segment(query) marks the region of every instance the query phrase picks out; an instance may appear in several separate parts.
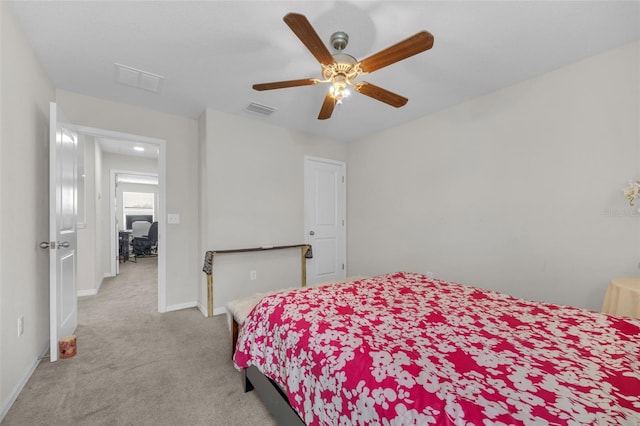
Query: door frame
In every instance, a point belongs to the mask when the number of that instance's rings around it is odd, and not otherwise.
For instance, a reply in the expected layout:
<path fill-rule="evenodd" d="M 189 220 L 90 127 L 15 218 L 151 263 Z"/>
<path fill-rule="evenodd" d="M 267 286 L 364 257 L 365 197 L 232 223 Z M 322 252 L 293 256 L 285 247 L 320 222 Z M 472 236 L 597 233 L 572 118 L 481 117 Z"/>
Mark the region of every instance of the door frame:
<path fill-rule="evenodd" d="M 343 231 L 341 232 L 339 244 L 341 244 L 344 258 L 344 265 L 345 277 L 348 276 L 347 239 L 347 229 L 348 225 L 347 214 L 347 165 L 345 161 L 336 160 L 313 156 L 305 155 L 303 171 L 304 175 L 304 192 L 303 196 L 304 202 L 304 240 L 306 244 L 309 244 L 309 232 L 311 229 L 311 225 L 308 221 L 307 209 L 310 207 L 307 204 L 307 193 L 306 195 L 307 185 L 306 179 L 307 173 L 307 162 L 312 161 L 329 164 L 342 167 L 344 179 L 344 189 L 341 201 L 342 207 L 342 211 L 344 222 Z"/>
<path fill-rule="evenodd" d="M 158 145 L 158 194 L 159 198 L 158 207 L 158 249 L 158 312 L 162 313 L 167 311 L 166 298 L 166 224 L 165 216 L 166 208 L 166 141 L 162 139 L 120 132 L 85 126 L 77 126 L 78 132 L 99 138 L 116 139 L 121 139 L 133 142 Z M 111 232 L 109 248 L 110 260 L 110 273 L 115 275 L 117 254 L 117 245 L 115 232 Z M 113 185 L 113 192 L 110 191 L 109 213 L 110 229 L 115 229 L 115 185 L 114 180 L 110 175 L 110 189 Z"/>
<path fill-rule="evenodd" d="M 118 169 L 110 169 L 109 174 L 109 195 L 110 229 L 114 230 L 116 227 L 116 209 L 117 175 L 122 174 L 149 177 L 155 177 L 159 179 L 159 173 L 155 172 L 146 172 Z M 110 267 L 109 276 L 114 277 L 119 273 L 119 261 L 117 260 L 119 255 L 119 236 L 113 232 L 110 235 Z M 159 184 L 157 184 L 158 196 L 157 205 L 160 206 L 160 193 Z M 156 219 L 161 218 L 158 207 L 158 213 L 155 215 Z M 160 227 L 160 221 L 158 220 L 158 227 Z"/>

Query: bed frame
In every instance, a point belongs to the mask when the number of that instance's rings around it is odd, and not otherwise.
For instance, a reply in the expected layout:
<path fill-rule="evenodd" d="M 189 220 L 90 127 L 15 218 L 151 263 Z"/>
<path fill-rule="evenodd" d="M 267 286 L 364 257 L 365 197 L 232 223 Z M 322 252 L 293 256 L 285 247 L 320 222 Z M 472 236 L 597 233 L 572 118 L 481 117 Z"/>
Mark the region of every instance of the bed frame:
<path fill-rule="evenodd" d="M 274 419 L 281 425 L 304 426 L 305 424 L 298 414 L 289 403 L 286 393 L 272 380 L 261 373 L 254 365 L 242 370 L 241 375 L 243 389 L 245 393 L 255 390 L 260 399 Z M 231 316 L 231 332 L 232 336 L 231 357 L 232 361 L 234 355 L 239 333 L 240 326 L 236 320 L 235 316 Z M 350 280 L 358 279 L 362 277 L 353 277 Z"/>
<path fill-rule="evenodd" d="M 313 259 L 312 246 L 308 244 L 297 244 L 295 245 L 271 246 L 266 246 L 250 248 L 223 250 L 213 250 L 205 252 L 205 257 L 203 271 L 207 276 L 207 317 L 213 317 L 213 265 L 216 254 L 226 254 L 237 253 L 256 252 L 272 250 L 278 250 L 296 248 L 301 248 L 301 286 L 306 287 L 306 259 Z"/>
<path fill-rule="evenodd" d="M 286 396 L 277 384 L 265 376 L 254 365 L 242 371 L 242 381 L 244 391 L 248 392 L 254 389 L 262 402 L 279 425 L 304 426 L 305 424 L 294 409 L 290 405 Z"/>

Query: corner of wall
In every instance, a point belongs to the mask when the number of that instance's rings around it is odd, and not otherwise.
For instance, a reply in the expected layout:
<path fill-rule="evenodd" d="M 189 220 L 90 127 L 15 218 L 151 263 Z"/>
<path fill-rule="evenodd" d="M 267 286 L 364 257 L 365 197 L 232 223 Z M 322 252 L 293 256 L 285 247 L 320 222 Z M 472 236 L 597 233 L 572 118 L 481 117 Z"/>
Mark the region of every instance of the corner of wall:
<path fill-rule="evenodd" d="M 40 356 L 49 343 L 48 286 L 49 268 L 48 257 L 37 246 L 37 242 L 48 237 L 48 215 L 37 214 L 42 211 L 48 211 L 48 156 L 41 154 L 43 150 L 48 150 L 49 103 L 55 99 L 55 88 L 21 30 L 8 2 L 0 2 L 0 87 L 0 104 L 4 106 L 0 114 L 2 134 L 0 179 L 3 200 L 10 199 L 21 205 L 22 209 L 11 211 L 2 210 L 0 229 L 3 238 L 14 241 L 10 250 L 3 250 L 0 257 L 0 324 L 2 328 L 0 343 L 2 361 L 0 365 L 0 420 L 4 417 L 37 366 Z M 24 316 L 24 333 L 18 337 L 15 331 L 16 318 Z M 5 140 L 20 140 L 20 144 L 5 144 Z M 25 226 L 15 227 L 18 220 Z M 21 185 L 14 185 L 17 180 Z"/>

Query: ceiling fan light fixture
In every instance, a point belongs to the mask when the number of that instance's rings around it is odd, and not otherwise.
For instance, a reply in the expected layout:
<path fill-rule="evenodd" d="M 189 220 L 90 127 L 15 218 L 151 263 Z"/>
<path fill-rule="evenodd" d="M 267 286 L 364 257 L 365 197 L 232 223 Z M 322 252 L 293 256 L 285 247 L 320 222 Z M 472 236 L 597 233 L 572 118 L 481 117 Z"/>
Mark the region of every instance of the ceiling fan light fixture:
<path fill-rule="evenodd" d="M 322 74 L 325 82 L 331 81 L 335 81 L 336 78 L 341 77 L 349 81 L 350 81 L 358 76 L 358 71 L 357 67 L 352 64 L 343 62 L 336 62 L 327 66 L 323 66 L 322 70 Z"/>
<path fill-rule="evenodd" d="M 365 75 L 430 49 L 433 45 L 434 37 L 426 31 L 421 31 L 406 39 L 359 61 L 353 56 L 343 53 L 343 49 L 347 46 L 349 39 L 348 35 L 342 31 L 331 34 L 331 44 L 337 53 L 333 54 L 328 50 L 307 18 L 299 13 L 288 13 L 283 20 L 319 63 L 322 69 L 322 79 L 311 78 L 255 84 L 251 87 L 259 91 L 293 87 L 314 85 L 320 83 L 331 83 L 330 89 L 326 94 L 318 116 L 318 120 L 325 120 L 331 117 L 335 106 L 342 103 L 343 99 L 349 95 L 348 86 L 352 86 L 355 91 L 376 100 L 397 108 L 405 105 L 409 99 L 370 83 L 356 80 L 360 76 Z"/>
<path fill-rule="evenodd" d="M 330 92 L 337 104 L 342 104 L 343 99 L 344 99 L 350 95 L 350 91 L 348 89 L 348 85 L 351 84 L 349 77 L 342 74 L 336 74 L 332 79 L 332 85 L 330 88 Z"/>
<path fill-rule="evenodd" d="M 329 90 L 331 96 L 335 99 L 337 104 L 341 104 L 343 100 L 350 95 L 350 91 L 348 90 L 347 85 L 344 81 L 334 81 L 332 85 Z"/>

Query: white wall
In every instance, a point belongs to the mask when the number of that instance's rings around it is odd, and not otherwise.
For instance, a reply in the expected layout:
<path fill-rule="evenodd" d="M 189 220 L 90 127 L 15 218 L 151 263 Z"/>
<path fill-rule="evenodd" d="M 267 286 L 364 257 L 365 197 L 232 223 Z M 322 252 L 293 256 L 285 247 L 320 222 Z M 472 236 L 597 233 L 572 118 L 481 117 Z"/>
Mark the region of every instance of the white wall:
<path fill-rule="evenodd" d="M 180 224 L 166 227 L 166 247 L 166 301 L 168 310 L 189 306 L 194 306 L 197 299 L 197 290 L 198 274 L 201 268 L 197 247 L 198 194 L 197 163 L 197 120 L 174 116 L 128 105 L 86 96 L 62 90 L 56 90 L 56 97 L 59 104 L 71 121 L 79 125 L 166 140 L 166 213 L 176 213 L 180 215 Z M 109 193 L 102 193 L 103 201 Z M 110 219 L 106 216 L 101 219 L 105 222 Z"/>
<path fill-rule="evenodd" d="M 208 201 L 208 178 L 207 155 L 207 110 L 205 109 L 198 119 L 198 187 L 199 199 L 198 208 L 199 214 L 198 231 L 198 253 L 200 256 L 200 264 L 203 265 L 205 252 L 212 249 L 209 245 L 207 236 L 209 219 L 207 215 Z M 198 286 L 197 299 L 198 307 L 206 317 L 208 308 L 207 283 L 206 276 L 201 273 L 199 277 Z"/>
<path fill-rule="evenodd" d="M 0 419 L 4 416 L 36 365 L 38 357 L 48 347 L 49 329 L 49 272 L 48 251 L 38 248 L 38 242 L 48 239 L 48 136 L 49 102 L 54 100 L 55 90 L 20 30 L 7 2 L 0 2 L 0 102 L 2 106 L 0 120 L 0 191 L 2 195 L 2 212 L 0 218 L 0 335 Z M 24 316 L 24 335 L 17 337 L 17 318 Z"/>
<path fill-rule="evenodd" d="M 347 149 L 346 145 L 322 138 L 313 137 L 242 117 L 225 114 L 207 109 L 200 127 L 205 127 L 206 138 L 200 151 L 206 153 L 206 170 L 202 179 L 207 225 L 205 247 L 209 250 L 220 250 L 256 247 L 263 245 L 287 245 L 304 243 L 304 156 L 309 155 L 345 161 Z M 292 250 L 240 254 L 218 255 L 214 263 L 214 308 L 220 310 L 227 302 L 243 295 L 300 283 L 300 250 Z M 200 303 L 206 308 L 205 275 L 201 279 Z M 256 270 L 258 280 L 249 281 L 249 270 Z"/>
<path fill-rule="evenodd" d="M 579 306 L 599 310 L 609 280 L 618 276 L 638 275 L 640 216 L 622 197 L 622 187 L 639 176 L 639 110 L 640 101 L 639 44 L 634 43 L 350 144 L 349 151 L 349 273 L 367 275 L 402 270 L 434 272 L 436 277 L 503 291 L 526 298 Z"/>

